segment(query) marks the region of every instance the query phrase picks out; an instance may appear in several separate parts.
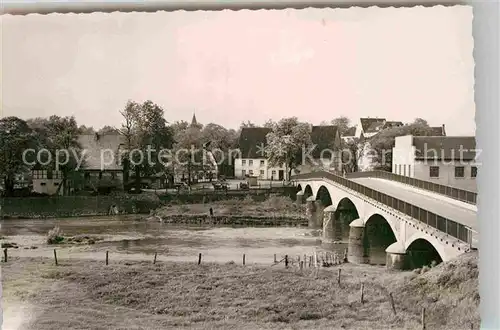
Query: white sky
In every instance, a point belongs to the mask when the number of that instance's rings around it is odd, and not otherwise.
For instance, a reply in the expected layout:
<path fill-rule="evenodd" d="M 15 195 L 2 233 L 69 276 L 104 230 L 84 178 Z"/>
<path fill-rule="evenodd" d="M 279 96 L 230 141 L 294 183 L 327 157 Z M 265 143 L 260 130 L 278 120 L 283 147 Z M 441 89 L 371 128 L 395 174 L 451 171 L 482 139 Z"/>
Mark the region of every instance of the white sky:
<path fill-rule="evenodd" d="M 200 123 L 214 122 L 227 127 L 237 128 L 241 121 L 249 120 L 261 124 L 270 118 L 276 120 L 286 116 L 294 116 L 315 124 L 344 114 L 354 120 L 362 116 L 385 117 L 391 120 L 411 121 L 416 117 L 427 119 L 431 125 L 446 124 L 447 135 L 471 135 L 475 134 L 474 73 L 472 26 L 472 8 L 463 6 L 447 7 L 395 9 L 368 8 L 253 11 L 128 13 L 2 16 L 2 103 L 4 116 L 14 115 L 24 118 L 52 115 L 75 115 L 79 123 L 99 127 L 106 125 L 120 126 L 120 111 L 128 99 L 139 101 L 150 99 L 164 107 L 167 121 L 190 120 L 194 110 Z"/>

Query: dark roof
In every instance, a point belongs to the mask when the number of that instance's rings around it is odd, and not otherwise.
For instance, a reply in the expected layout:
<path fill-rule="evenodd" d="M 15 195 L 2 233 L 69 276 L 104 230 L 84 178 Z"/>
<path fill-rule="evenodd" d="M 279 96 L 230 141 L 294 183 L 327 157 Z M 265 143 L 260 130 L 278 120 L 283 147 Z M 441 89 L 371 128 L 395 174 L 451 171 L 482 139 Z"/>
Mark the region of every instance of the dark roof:
<path fill-rule="evenodd" d="M 355 136 L 356 132 L 356 127 L 354 126 L 349 128 L 348 128 L 344 134 L 343 133 L 343 137 L 351 137 Z"/>
<path fill-rule="evenodd" d="M 258 127 L 246 127 L 242 128 L 239 139 L 239 147 L 241 154 L 241 158 L 266 158 L 263 148 L 267 143 L 266 136 L 271 130 L 270 128 Z"/>
<path fill-rule="evenodd" d="M 400 121 L 386 121 L 385 125 L 383 126 L 384 130 L 386 128 L 398 127 L 403 126 L 405 125 Z"/>
<path fill-rule="evenodd" d="M 381 129 L 387 120 L 384 118 L 360 118 L 361 125 L 363 132 L 368 133 L 372 133 L 377 132 L 377 128 Z"/>
<path fill-rule="evenodd" d="M 475 137 L 455 137 L 423 136 L 415 136 L 413 139 L 413 144 L 416 149 L 416 158 L 419 159 L 453 160 L 462 160 L 466 161 L 475 159 L 476 153 L 475 151 L 476 145 Z"/>
<path fill-rule="evenodd" d="M 433 136 L 446 136 L 445 131 L 443 126 L 438 126 L 440 127 L 431 127 Z"/>
<path fill-rule="evenodd" d="M 81 147 L 85 152 L 84 156 L 83 169 L 88 170 L 101 170 L 101 151 L 103 151 L 103 170 L 122 170 L 121 162 L 119 160 L 119 150 L 120 148 L 124 149 L 126 141 L 124 135 L 111 133 L 102 135 L 98 134 L 82 135 L 78 135 L 78 141 Z M 109 152 L 103 150 L 111 150 Z M 112 164 L 107 165 L 108 163 Z"/>
<path fill-rule="evenodd" d="M 336 147 L 341 147 L 335 144 L 335 138 L 339 127 L 332 125 L 324 126 L 312 126 L 311 135 L 311 142 L 316 145 L 315 149 L 313 150 L 311 154 L 313 158 L 320 158 L 321 154 L 321 151 L 327 149 L 332 150 Z M 330 157 L 330 155 L 324 152 L 323 157 Z"/>

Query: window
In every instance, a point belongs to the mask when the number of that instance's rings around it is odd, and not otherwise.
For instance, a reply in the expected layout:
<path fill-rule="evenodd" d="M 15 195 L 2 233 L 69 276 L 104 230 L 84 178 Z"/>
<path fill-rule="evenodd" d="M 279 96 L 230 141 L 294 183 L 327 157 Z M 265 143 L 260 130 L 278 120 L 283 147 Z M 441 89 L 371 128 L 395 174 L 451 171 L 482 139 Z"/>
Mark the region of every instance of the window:
<path fill-rule="evenodd" d="M 463 178 L 465 173 L 464 168 L 463 166 L 456 166 L 455 169 L 455 177 L 458 178 Z"/>
<path fill-rule="evenodd" d="M 53 172 L 52 170 L 48 170 L 47 173 L 47 179 L 53 179 Z"/>
<path fill-rule="evenodd" d="M 260 175 L 263 176 L 264 176 L 264 170 L 260 170 Z"/>
<path fill-rule="evenodd" d="M 249 160 L 249 166 L 253 166 L 253 160 Z"/>
<path fill-rule="evenodd" d="M 59 186 L 59 183 L 58 182 L 54 182 L 54 186 Z"/>
<path fill-rule="evenodd" d="M 439 167 L 437 166 L 430 166 L 429 175 L 432 178 L 438 178 L 439 176 Z"/>
<path fill-rule="evenodd" d="M 476 166 L 472 166 L 471 169 L 471 178 L 476 178 L 477 174 L 477 168 Z"/>
<path fill-rule="evenodd" d="M 253 175 L 253 170 L 249 170 L 249 175 Z"/>
<path fill-rule="evenodd" d="M 265 162 L 266 161 L 262 160 L 261 159 L 260 164 L 261 167 L 265 166 Z"/>
<path fill-rule="evenodd" d="M 242 170 L 242 176 L 246 176 L 246 170 Z"/>
<path fill-rule="evenodd" d="M 272 170 L 272 175 L 276 175 L 276 170 Z"/>
<path fill-rule="evenodd" d="M 41 185 L 42 186 L 46 186 L 46 183 L 45 182 L 41 182 L 40 186 Z"/>
<path fill-rule="evenodd" d="M 246 160 L 244 159 L 242 159 L 242 165 L 246 165 Z"/>

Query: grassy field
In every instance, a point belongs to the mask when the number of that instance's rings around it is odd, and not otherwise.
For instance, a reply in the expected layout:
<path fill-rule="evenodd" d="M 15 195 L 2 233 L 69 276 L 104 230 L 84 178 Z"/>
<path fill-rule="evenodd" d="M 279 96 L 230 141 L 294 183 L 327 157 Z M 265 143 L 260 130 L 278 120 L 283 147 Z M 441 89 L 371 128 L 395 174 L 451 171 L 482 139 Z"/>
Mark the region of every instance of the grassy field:
<path fill-rule="evenodd" d="M 56 266 L 48 259 L 12 259 L 2 267 L 4 302 L 4 329 L 14 330 L 75 329 L 345 329 L 420 329 L 422 307 L 426 308 L 426 329 L 470 329 L 479 327 L 477 254 L 471 254 L 449 263 L 440 265 L 425 272 L 392 272 L 372 266 L 345 265 L 321 269 L 317 276 L 311 267 L 301 270 L 294 268 L 285 269 L 282 264 L 265 267 L 219 264 L 169 263 L 113 262 L 106 266 L 102 261 L 80 260 L 67 260 Z M 392 292 L 395 302 L 396 316 L 389 305 L 388 292 Z M 360 286 L 364 283 L 364 303 L 360 303 Z M 337 267 L 341 268 L 341 285 L 337 284 Z"/>

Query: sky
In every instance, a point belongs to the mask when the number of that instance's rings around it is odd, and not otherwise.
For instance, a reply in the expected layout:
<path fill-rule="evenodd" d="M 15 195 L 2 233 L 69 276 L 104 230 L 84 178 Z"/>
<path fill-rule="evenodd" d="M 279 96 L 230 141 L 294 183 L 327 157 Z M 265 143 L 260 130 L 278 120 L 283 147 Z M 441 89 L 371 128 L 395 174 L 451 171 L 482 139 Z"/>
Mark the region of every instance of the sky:
<path fill-rule="evenodd" d="M 447 135 L 475 135 L 474 74 L 472 23 L 472 9 L 465 6 L 430 8 L 372 8 L 190 12 L 59 14 L 18 16 L 2 15 L 2 115 L 28 118 L 54 115 L 67 116 L 74 115 L 79 123 L 97 128 L 105 125 L 120 126 L 122 119 L 119 112 L 129 99 L 140 102 L 150 99 L 164 108 L 166 121 L 191 120 L 194 111 L 199 122 L 206 124 L 212 122 L 231 128 L 238 128 L 241 122 L 249 120 L 257 124 L 292 116 L 314 124 L 347 115 L 355 124 L 362 117 L 380 117 L 408 123 L 417 117 L 425 118 L 432 126 L 446 125 Z"/>

